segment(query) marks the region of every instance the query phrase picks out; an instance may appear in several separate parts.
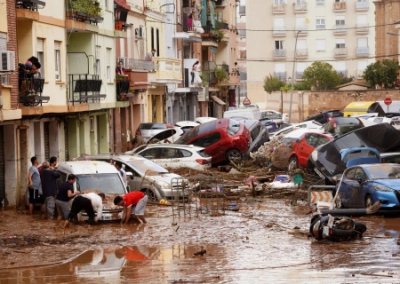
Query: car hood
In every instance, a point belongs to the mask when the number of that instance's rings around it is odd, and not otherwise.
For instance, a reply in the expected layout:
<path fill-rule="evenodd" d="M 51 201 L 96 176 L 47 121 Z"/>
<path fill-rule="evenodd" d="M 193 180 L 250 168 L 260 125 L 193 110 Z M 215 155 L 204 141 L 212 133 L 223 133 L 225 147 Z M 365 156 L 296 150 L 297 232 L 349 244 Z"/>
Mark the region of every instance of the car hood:
<path fill-rule="evenodd" d="M 376 179 L 378 180 L 373 180 L 373 183 L 376 184 L 377 184 L 391 188 L 395 190 L 400 190 L 400 179 Z"/>
<path fill-rule="evenodd" d="M 150 181 L 161 181 L 171 183 L 172 179 L 175 178 L 182 178 L 181 176 L 173 173 L 165 173 L 167 174 L 163 174 L 151 176 L 146 176 L 146 180 L 147 179 Z"/>

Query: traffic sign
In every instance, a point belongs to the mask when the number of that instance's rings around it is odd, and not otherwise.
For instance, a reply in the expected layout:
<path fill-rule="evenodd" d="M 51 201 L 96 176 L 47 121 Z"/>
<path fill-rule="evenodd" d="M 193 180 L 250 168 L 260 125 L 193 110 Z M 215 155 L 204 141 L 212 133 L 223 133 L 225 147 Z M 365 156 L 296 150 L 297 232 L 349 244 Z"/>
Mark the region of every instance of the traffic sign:
<path fill-rule="evenodd" d="M 245 105 L 251 105 L 251 101 L 249 100 L 247 96 L 246 96 L 243 101 L 242 104 Z"/>
<path fill-rule="evenodd" d="M 388 97 L 384 99 L 384 102 L 388 107 L 391 103 L 392 105 L 392 99 Z"/>

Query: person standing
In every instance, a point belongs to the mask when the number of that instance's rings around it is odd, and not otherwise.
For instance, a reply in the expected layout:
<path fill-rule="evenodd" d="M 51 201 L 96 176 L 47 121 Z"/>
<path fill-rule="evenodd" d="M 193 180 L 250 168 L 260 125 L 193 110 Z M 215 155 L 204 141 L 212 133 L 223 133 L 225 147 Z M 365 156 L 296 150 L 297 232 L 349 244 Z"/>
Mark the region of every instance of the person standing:
<path fill-rule="evenodd" d="M 43 166 L 43 170 L 40 176 L 42 184 L 43 196 L 45 204 L 45 208 L 47 215 L 49 219 L 54 219 L 54 213 L 55 205 L 57 190 L 57 179 L 61 176 L 59 172 L 55 170 L 48 162 L 44 162 L 42 166 Z M 54 157 L 50 158 L 50 164 L 52 161 L 54 166 Z"/>
<path fill-rule="evenodd" d="M 69 200 L 78 195 L 81 194 L 80 191 L 75 191 L 77 192 L 73 193 L 73 185 L 76 181 L 76 177 L 73 173 L 68 176 L 68 180 L 61 184 L 57 195 L 56 204 L 58 214 L 57 223 L 57 227 L 62 218 L 63 219 L 66 220 L 68 215 L 70 212 Z"/>
<path fill-rule="evenodd" d="M 115 161 L 115 167 L 119 172 L 124 182 L 124 185 L 127 186 L 127 180 L 126 173 L 123 168 L 122 165 L 122 163 L 118 161 Z"/>
<path fill-rule="evenodd" d="M 89 224 L 92 225 L 101 219 L 102 213 L 103 202 L 105 198 L 105 194 L 103 193 L 95 194 L 97 193 L 89 193 L 87 194 L 83 194 L 76 197 L 73 201 L 70 212 L 67 217 L 64 223 L 64 230 L 68 226 L 69 222 L 71 222 L 82 210 L 86 212 L 89 218 L 88 221 Z M 97 212 L 97 216 L 95 218 L 95 211 Z"/>
<path fill-rule="evenodd" d="M 121 224 L 128 222 L 132 214 L 134 219 L 135 219 L 139 222 L 147 223 L 144 214 L 148 199 L 148 196 L 142 192 L 138 191 L 135 191 L 128 193 L 123 196 L 116 196 L 114 199 L 114 204 L 120 206 L 124 206 Z"/>
<path fill-rule="evenodd" d="M 123 61 L 119 61 L 118 66 L 116 68 L 116 74 L 118 74 L 123 76 L 127 75 L 125 73 L 125 68 L 122 66 L 124 65 Z"/>
<path fill-rule="evenodd" d="M 156 51 L 157 50 L 153 48 L 151 51 L 152 52 L 147 53 L 145 57 L 145 60 L 148 61 L 152 61 L 154 56 L 155 56 Z"/>
<path fill-rule="evenodd" d="M 42 189 L 40 176 L 37 166 L 38 168 L 39 161 L 38 163 L 37 157 L 33 156 L 31 159 L 32 166 L 30 167 L 28 176 L 29 192 L 29 211 L 31 215 L 33 215 L 34 207 L 34 205 L 38 203 L 41 204 L 41 210 L 43 213 L 44 209 L 44 204 L 42 194 Z"/>

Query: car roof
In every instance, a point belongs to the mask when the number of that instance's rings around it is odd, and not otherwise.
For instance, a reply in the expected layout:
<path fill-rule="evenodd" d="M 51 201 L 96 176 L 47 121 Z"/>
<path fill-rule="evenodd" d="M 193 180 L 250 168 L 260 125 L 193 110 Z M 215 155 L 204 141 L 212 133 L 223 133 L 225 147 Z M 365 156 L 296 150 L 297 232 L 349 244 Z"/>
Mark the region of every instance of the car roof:
<path fill-rule="evenodd" d="M 144 145 L 146 146 L 142 149 L 155 148 L 167 148 L 180 149 L 184 149 L 188 150 L 197 151 L 204 150 L 204 147 L 195 146 L 191 144 L 190 145 L 178 144 L 171 144 L 166 143 L 162 144 L 152 144 Z"/>
<path fill-rule="evenodd" d="M 70 161 L 68 162 L 63 162 L 58 165 L 58 170 L 63 171 L 73 172 L 75 174 L 89 174 L 112 173 L 118 173 L 114 166 L 106 162 L 98 161 Z"/>
<path fill-rule="evenodd" d="M 400 155 L 400 152 L 385 152 L 387 153 L 382 153 L 380 154 L 381 158 L 383 158 L 387 157 Z"/>

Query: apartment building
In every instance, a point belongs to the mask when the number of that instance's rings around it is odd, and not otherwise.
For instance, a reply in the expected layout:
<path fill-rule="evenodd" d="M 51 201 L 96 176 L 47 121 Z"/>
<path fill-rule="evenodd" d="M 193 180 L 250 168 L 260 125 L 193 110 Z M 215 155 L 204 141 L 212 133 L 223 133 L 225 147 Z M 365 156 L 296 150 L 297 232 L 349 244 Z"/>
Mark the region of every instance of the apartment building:
<path fill-rule="evenodd" d="M 322 61 L 330 63 L 334 69 L 345 77 L 356 78 L 361 78 L 367 65 L 375 61 L 375 8 L 371 1 L 365 0 L 273 0 L 269 2 L 258 0 L 246 1 L 247 29 L 247 62 L 248 76 L 247 84 L 249 97 L 252 101 L 264 103 L 265 99 L 265 93 L 263 89 L 263 80 L 265 76 L 271 75 L 289 83 L 293 77 L 295 82 L 301 80 L 304 70 L 315 61 Z"/>
<path fill-rule="evenodd" d="M 247 62 L 246 57 L 247 59 L 246 36 L 246 6 L 242 4 L 239 8 L 239 18 L 240 22 L 238 24 L 238 33 L 239 31 L 238 40 L 237 57 L 238 59 L 237 64 L 240 76 L 240 83 L 239 90 L 240 94 L 238 104 L 240 104 L 247 95 Z"/>

